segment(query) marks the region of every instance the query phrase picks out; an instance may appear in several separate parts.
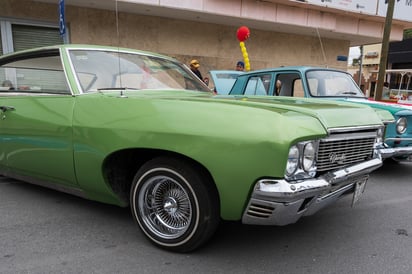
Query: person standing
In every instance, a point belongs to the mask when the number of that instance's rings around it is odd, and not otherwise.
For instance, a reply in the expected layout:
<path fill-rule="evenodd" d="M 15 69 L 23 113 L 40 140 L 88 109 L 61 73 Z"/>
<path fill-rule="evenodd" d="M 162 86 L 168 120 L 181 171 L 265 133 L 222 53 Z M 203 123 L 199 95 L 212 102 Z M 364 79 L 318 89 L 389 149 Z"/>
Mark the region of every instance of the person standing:
<path fill-rule="evenodd" d="M 245 64 L 243 63 L 245 62 L 239 61 L 238 61 L 236 65 L 236 71 L 244 71 Z"/>
<path fill-rule="evenodd" d="M 197 60 L 193 59 L 190 63 L 190 68 L 194 74 L 196 74 L 198 78 L 202 80 L 203 82 L 204 80 L 200 71 L 199 70 L 200 64 Z"/>

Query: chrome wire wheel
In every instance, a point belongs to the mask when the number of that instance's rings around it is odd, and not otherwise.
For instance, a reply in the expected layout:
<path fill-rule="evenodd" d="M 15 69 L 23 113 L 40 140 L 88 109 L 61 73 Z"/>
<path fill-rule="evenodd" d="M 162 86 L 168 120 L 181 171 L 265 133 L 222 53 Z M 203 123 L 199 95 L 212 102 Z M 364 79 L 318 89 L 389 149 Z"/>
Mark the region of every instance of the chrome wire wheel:
<path fill-rule="evenodd" d="M 192 207 L 190 203 L 189 196 L 185 189 L 177 181 L 170 177 L 160 175 L 161 176 L 150 177 L 148 181 L 143 182 L 138 198 L 138 206 L 142 220 L 151 231 L 155 235 L 164 239 L 175 239 L 183 235 L 187 230 L 191 223 L 192 215 Z"/>
<path fill-rule="evenodd" d="M 154 244 L 167 250 L 181 252 L 189 252 L 201 246 L 213 235 L 219 223 L 220 215 L 218 193 L 212 180 L 207 172 L 192 162 L 187 160 L 164 156 L 152 159 L 141 166 L 134 177 L 130 192 L 130 203 L 132 215 L 147 238 Z"/>

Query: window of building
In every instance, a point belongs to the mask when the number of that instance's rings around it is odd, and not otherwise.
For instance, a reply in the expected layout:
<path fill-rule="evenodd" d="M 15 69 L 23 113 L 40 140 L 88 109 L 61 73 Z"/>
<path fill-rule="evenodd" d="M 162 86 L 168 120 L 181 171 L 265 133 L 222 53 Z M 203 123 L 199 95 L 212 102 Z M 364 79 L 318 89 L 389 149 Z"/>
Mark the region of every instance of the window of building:
<path fill-rule="evenodd" d="M 63 43 L 63 39 L 60 35 L 59 31 L 59 27 L 52 24 L 17 20 L 3 20 L 0 17 L 0 55 L 13 52 L 37 47 L 61 44 Z"/>
<path fill-rule="evenodd" d="M 51 45 L 62 44 L 63 40 L 60 35 L 58 28 L 44 27 L 24 25 L 18 25 L 14 24 L 12 27 L 12 31 L 13 43 L 14 51 L 18 51 L 32 48 Z"/>

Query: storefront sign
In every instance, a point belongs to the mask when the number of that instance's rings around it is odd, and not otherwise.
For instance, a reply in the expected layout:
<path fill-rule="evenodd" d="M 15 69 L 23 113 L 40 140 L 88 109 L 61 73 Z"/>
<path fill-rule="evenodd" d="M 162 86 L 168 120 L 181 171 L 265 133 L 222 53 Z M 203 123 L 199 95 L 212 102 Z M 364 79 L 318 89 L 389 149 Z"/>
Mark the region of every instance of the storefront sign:
<path fill-rule="evenodd" d="M 64 0 L 59 0 L 59 23 L 60 35 L 64 35 L 66 33 L 65 18 L 65 5 Z"/>
<path fill-rule="evenodd" d="M 376 14 L 378 0 L 306 0 L 306 2 L 310 4 L 322 6 L 339 9 L 354 12 L 370 14 Z"/>

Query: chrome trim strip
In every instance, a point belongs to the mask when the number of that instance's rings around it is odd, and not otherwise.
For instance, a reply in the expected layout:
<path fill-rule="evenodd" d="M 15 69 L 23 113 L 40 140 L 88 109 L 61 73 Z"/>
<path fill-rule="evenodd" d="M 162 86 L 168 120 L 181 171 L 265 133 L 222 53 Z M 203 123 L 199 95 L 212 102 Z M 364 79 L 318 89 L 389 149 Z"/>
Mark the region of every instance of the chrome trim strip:
<path fill-rule="evenodd" d="M 365 130 L 376 130 L 383 126 L 381 125 L 371 125 L 369 126 L 364 126 L 348 127 L 336 128 L 332 128 L 328 129 L 329 134 L 335 133 L 350 132 L 356 133 L 357 132 Z"/>
<path fill-rule="evenodd" d="M 326 142 L 342 141 L 349 140 L 357 140 L 371 138 L 376 138 L 377 134 L 376 131 L 372 131 L 374 132 L 360 132 L 352 133 L 354 132 L 340 134 L 336 135 L 337 134 L 333 134 L 327 137 L 321 139 L 321 141 Z"/>
<path fill-rule="evenodd" d="M 16 174 L 12 172 L 1 172 L 1 175 L 18 180 L 23 181 L 21 182 L 32 184 L 51 189 L 77 196 L 86 199 L 88 199 L 85 192 L 82 190 L 78 188 L 66 186 L 59 184 L 54 183 L 32 178 L 32 177 L 21 175 Z"/>
<path fill-rule="evenodd" d="M 397 137 L 393 138 L 387 138 L 386 137 L 385 142 L 388 141 L 412 141 L 412 138 L 402 138 Z"/>
<path fill-rule="evenodd" d="M 319 194 L 321 192 L 325 191 L 333 185 L 342 184 L 353 178 L 368 174 L 382 165 L 382 159 L 376 158 L 371 160 L 357 164 L 338 170 L 329 172 L 318 178 L 309 179 L 300 181 L 295 181 L 289 182 L 284 179 L 264 179 L 260 180 L 256 183 L 252 197 L 260 199 L 263 198 L 275 201 L 290 202 L 294 200 L 302 199 Z"/>
<path fill-rule="evenodd" d="M 387 159 L 388 158 L 406 156 L 404 157 L 411 156 L 412 154 L 412 146 L 408 146 L 410 147 L 398 147 L 394 148 L 390 147 L 381 148 L 377 148 L 378 153 L 380 154 L 383 159 Z M 412 157 L 407 157 L 410 158 Z"/>

